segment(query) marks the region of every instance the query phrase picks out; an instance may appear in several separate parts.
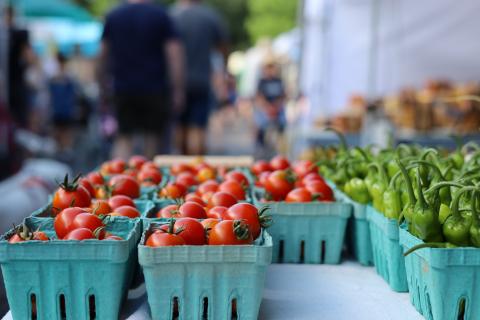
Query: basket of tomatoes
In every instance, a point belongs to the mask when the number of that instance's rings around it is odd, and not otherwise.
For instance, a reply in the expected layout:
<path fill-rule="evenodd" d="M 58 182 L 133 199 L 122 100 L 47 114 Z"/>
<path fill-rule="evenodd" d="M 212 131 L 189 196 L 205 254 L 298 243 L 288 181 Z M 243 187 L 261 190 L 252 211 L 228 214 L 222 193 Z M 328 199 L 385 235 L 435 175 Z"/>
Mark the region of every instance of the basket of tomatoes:
<path fill-rule="evenodd" d="M 204 220 L 189 218 L 144 220 L 144 231 L 138 247 L 139 261 L 143 269 L 152 319 L 257 319 L 262 296 L 266 269 L 271 262 L 272 239 L 265 231 L 260 229 L 258 219 L 258 211 L 253 205 L 246 203 L 238 203 L 228 209 L 230 217 L 243 216 L 243 220 L 226 218 L 222 220 L 209 218 Z"/>
<path fill-rule="evenodd" d="M 14 319 L 118 319 L 122 300 L 126 295 L 131 280 L 136 258 L 135 252 L 140 233 L 140 220 L 110 218 L 106 223 L 94 215 L 80 208 L 73 207 L 62 210 L 55 219 L 50 219 L 31 217 L 25 219 L 24 224 L 11 230 L 0 238 L 0 259 L 9 305 Z"/>
<path fill-rule="evenodd" d="M 277 155 L 270 162 L 258 161 L 252 166 L 252 172 L 258 177 L 257 186 L 261 188 L 254 193 L 254 198 L 256 205 L 270 208 L 270 213 L 274 222 L 269 231 L 273 239 L 273 262 L 298 263 L 317 263 L 338 264 L 340 260 L 347 221 L 351 214 L 352 208 L 350 204 L 335 200 L 333 191 L 319 174 L 314 164 L 308 161 L 300 161 L 291 165 L 286 158 Z"/>

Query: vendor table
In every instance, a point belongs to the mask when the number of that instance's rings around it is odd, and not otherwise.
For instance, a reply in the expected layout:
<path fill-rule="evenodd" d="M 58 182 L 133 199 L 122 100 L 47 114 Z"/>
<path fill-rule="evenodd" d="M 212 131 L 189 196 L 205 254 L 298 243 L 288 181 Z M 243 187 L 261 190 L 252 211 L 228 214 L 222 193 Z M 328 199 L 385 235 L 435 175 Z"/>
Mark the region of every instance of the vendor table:
<path fill-rule="evenodd" d="M 408 293 L 398 293 L 391 291 L 387 284 L 375 272 L 374 267 L 364 267 L 356 262 L 347 261 L 339 265 L 310 265 L 272 264 L 267 271 L 266 281 L 259 319 L 266 320 L 315 320 L 319 319 L 326 320 L 419 320 L 423 318 L 410 303 Z M 122 319 L 135 320 L 150 319 L 148 305 L 146 301 L 145 285 L 129 292 L 129 299 L 125 305 Z M 10 312 L 2 319 L 11 320 Z"/>

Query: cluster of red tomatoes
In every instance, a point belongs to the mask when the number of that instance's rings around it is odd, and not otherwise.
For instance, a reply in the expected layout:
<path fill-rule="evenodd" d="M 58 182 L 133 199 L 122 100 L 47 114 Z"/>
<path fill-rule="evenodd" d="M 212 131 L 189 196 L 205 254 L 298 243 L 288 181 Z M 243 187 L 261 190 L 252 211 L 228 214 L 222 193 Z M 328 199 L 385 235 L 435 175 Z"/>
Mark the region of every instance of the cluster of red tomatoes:
<path fill-rule="evenodd" d="M 310 161 L 301 160 L 292 164 L 284 157 L 280 156 L 276 156 L 269 162 L 262 160 L 255 162 L 251 168 L 252 173 L 257 177 L 256 185 L 264 188 L 266 192 L 264 201 L 308 202 L 315 201 L 334 201 L 333 191 L 319 174 L 316 165 Z"/>
<path fill-rule="evenodd" d="M 259 211 L 254 205 L 247 203 L 237 203 L 228 207 L 216 206 L 206 210 L 196 202 L 187 201 L 179 207 L 176 205 L 168 206 L 160 210 L 162 217 L 172 217 L 170 224 L 155 228 L 152 233 L 147 239 L 145 244 L 152 247 L 163 246 L 186 245 L 237 245 L 252 244 L 254 240 L 260 236 L 262 226 L 267 228 L 270 222 L 270 218 L 264 214 L 265 210 Z M 197 219 L 205 219 L 201 221 Z M 173 217 L 177 218 L 175 221 Z"/>

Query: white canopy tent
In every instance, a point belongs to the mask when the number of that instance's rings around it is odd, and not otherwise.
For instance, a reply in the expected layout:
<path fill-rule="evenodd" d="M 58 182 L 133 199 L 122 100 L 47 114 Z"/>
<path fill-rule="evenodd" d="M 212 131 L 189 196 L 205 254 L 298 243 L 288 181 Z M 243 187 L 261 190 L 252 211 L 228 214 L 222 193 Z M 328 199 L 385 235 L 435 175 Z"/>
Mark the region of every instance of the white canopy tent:
<path fill-rule="evenodd" d="M 480 29 L 480 20 L 476 16 L 480 9 L 480 0 L 425 0 L 421 1 L 409 0 L 304 0 L 303 10 L 303 55 L 301 79 L 301 90 L 309 99 L 311 106 L 310 113 L 307 118 L 312 119 L 319 115 L 332 115 L 341 111 L 352 93 L 358 93 L 373 97 L 394 92 L 405 86 L 421 86 L 427 79 L 439 78 L 462 82 L 472 80 L 480 80 L 480 44 L 476 39 Z"/>

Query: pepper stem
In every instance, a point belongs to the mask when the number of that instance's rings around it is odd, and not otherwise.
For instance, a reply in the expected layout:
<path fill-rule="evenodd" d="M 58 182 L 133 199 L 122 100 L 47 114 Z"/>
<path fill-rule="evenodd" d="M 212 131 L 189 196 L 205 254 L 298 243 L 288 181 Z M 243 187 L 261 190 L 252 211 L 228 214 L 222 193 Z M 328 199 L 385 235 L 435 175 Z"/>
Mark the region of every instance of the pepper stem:
<path fill-rule="evenodd" d="M 413 205 L 416 203 L 416 199 L 415 196 L 411 179 L 406 168 L 405 167 L 397 157 L 396 161 L 403 175 L 406 182 L 407 190 L 409 196 L 410 204 Z"/>
<path fill-rule="evenodd" d="M 426 248 L 445 248 L 447 247 L 447 243 L 443 242 L 433 242 L 431 243 L 423 243 L 412 247 L 403 254 L 404 257 L 408 256 L 410 254 L 419 249 Z"/>
<path fill-rule="evenodd" d="M 458 190 L 454 197 L 452 201 L 451 208 L 451 215 L 454 216 L 454 215 L 457 216 L 460 214 L 459 211 L 459 204 L 462 194 L 468 191 L 480 191 L 480 188 L 476 186 L 465 186 Z"/>

